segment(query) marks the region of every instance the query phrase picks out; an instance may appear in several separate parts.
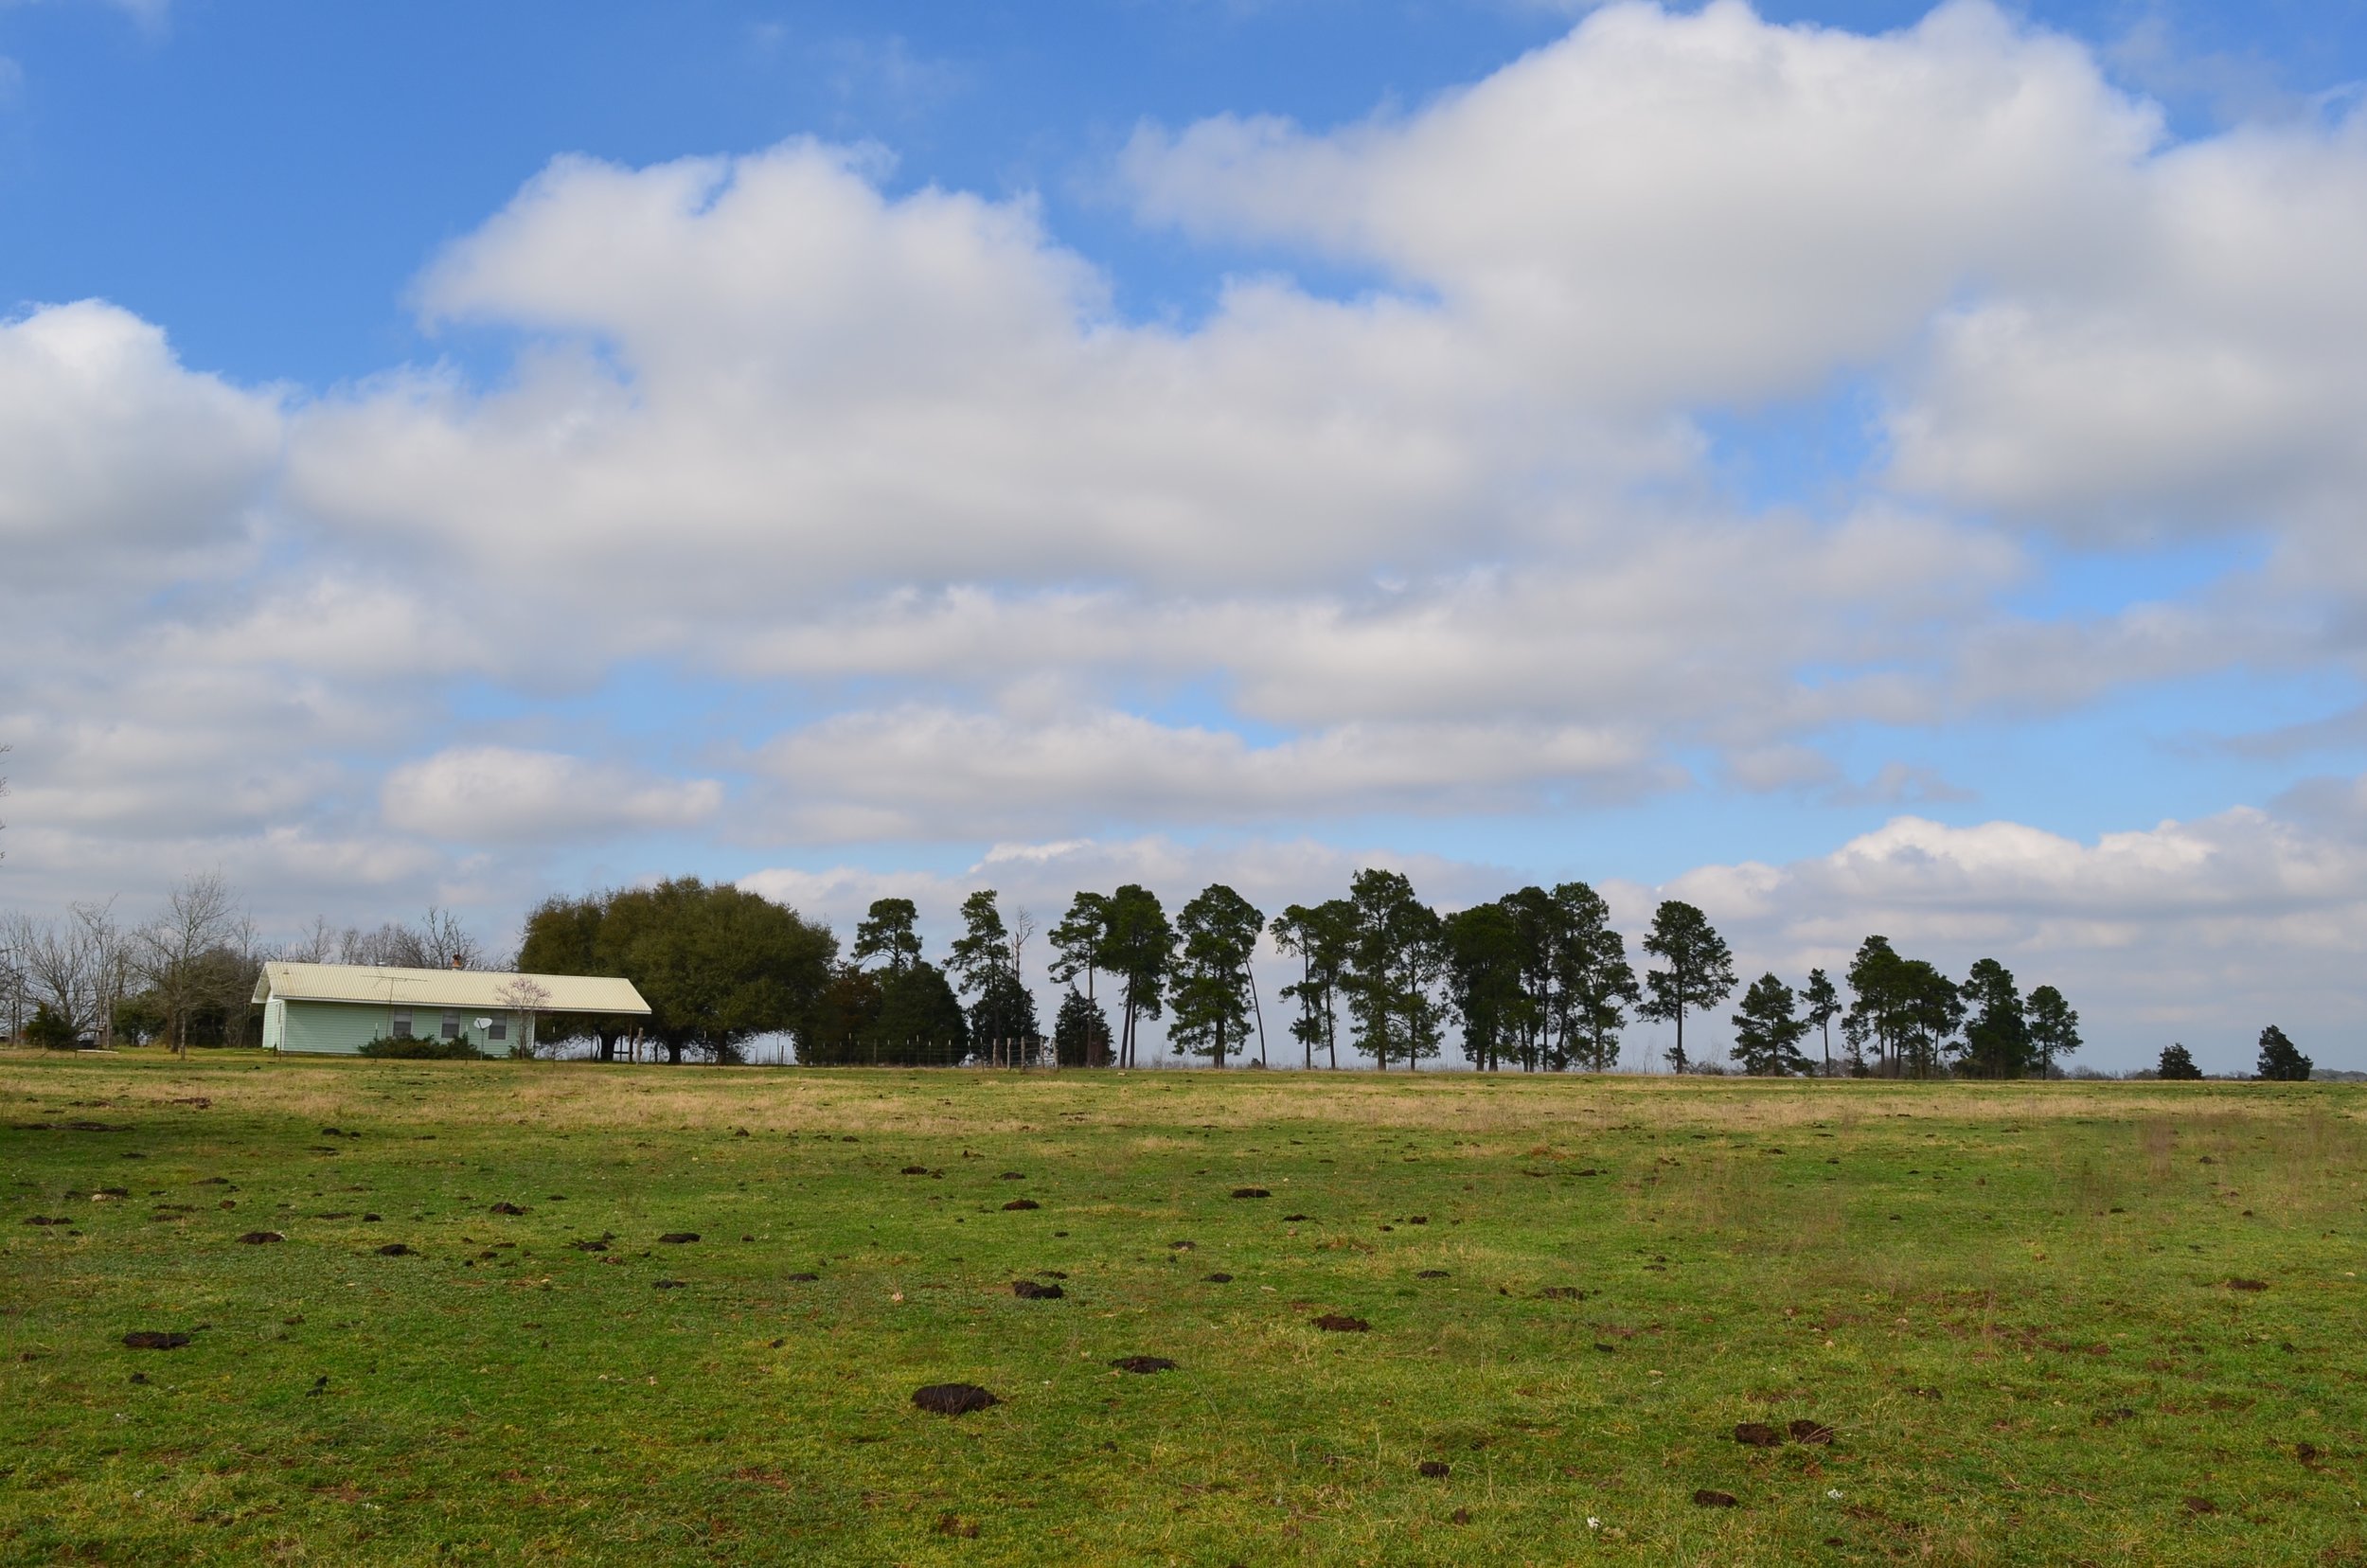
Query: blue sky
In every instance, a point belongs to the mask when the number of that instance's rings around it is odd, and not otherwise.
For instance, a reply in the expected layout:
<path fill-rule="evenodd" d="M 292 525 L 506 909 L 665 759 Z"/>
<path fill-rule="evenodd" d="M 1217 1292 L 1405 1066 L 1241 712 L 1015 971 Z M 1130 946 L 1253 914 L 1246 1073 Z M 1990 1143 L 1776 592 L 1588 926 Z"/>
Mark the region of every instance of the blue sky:
<path fill-rule="evenodd" d="M 1071 6 L 407 5 L 23 0 L 0 6 L 0 451 L 20 477 L 0 526 L 23 564 L 0 607 L 41 644 L 0 679 L 11 785 L 0 900 L 151 900 L 173 874 L 222 865 L 275 928 L 456 905 L 494 935 L 545 891 L 683 870 L 747 880 L 841 923 L 884 890 L 948 911 L 969 886 L 1000 883 L 1040 906 L 1092 880 L 1232 878 L 1265 901 L 1326 895 L 1359 863 L 1403 863 L 1447 903 L 1532 879 L 1598 881 L 1632 925 L 1664 894 L 1702 901 L 1752 963 L 1798 976 L 1878 928 L 1957 969 L 1988 953 L 2081 997 L 2101 1059 L 2126 1065 L 2177 1037 L 2233 1068 L 2270 1007 L 2331 1062 L 2364 1066 L 2352 961 L 2367 923 L 2357 521 L 2356 430 L 2367 11 L 2337 5 L 1572 7 L 1249 0 Z M 2245 739 L 2318 723 L 2308 744 Z"/>

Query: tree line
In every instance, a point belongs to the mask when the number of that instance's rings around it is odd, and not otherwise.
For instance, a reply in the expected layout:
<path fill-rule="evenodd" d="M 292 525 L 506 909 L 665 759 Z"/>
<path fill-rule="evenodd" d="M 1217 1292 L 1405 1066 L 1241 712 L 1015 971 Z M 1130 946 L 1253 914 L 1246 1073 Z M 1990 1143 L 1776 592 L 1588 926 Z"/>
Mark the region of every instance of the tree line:
<path fill-rule="evenodd" d="M 1413 1069 L 1440 1055 L 1452 1029 L 1471 1065 L 1486 1071 L 1610 1071 L 1621 1062 L 1624 1032 L 1636 1020 L 1672 1025 L 1665 1063 L 1678 1073 L 1700 1068 L 1700 1024 L 1741 989 L 1732 1024 L 1734 1066 L 1746 1074 L 2004 1078 L 2051 1073 L 2081 1045 L 2077 1013 L 2051 984 L 2023 992 L 2002 962 L 1983 958 L 1958 982 L 1876 935 L 1865 939 L 1839 982 L 1818 968 L 1796 989 L 1771 971 L 1741 988 L 1730 947 L 1699 907 L 1664 900 L 1642 939 L 1640 972 L 1601 895 L 1583 882 L 1532 887 L 1450 913 L 1424 904 L 1402 872 L 1360 870 L 1344 897 L 1265 914 L 1231 886 L 1213 882 L 1172 913 L 1142 884 L 1078 892 L 1043 935 L 1046 973 L 1061 996 L 1048 1036 L 1042 1030 L 1026 958 L 1039 924 L 1023 908 L 1006 916 L 993 889 L 970 894 L 941 964 L 929 960 L 912 900 L 884 898 L 871 904 L 844 956 L 830 929 L 751 893 L 693 879 L 545 902 L 529 915 L 518 964 L 528 971 L 625 974 L 653 1008 L 647 1029 L 670 1059 L 733 1060 L 751 1037 L 790 1034 L 801 1062 L 1140 1064 L 1143 1024 L 1165 1019 L 1169 1048 L 1220 1066 L 1248 1058 L 1271 1066 L 1273 1048 L 1252 961 L 1266 938 L 1294 966 L 1272 1034 L 1289 1039 L 1302 1067 L 1340 1067 L 1343 1049 L 1381 1070 Z M 612 1056 L 630 1021 L 572 1019 L 544 1029 L 573 1029 Z"/>

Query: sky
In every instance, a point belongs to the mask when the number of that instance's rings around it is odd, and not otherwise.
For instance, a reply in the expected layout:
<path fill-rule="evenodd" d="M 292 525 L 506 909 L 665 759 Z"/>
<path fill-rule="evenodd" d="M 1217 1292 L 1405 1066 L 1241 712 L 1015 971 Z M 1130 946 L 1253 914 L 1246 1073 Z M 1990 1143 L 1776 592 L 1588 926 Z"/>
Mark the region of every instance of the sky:
<path fill-rule="evenodd" d="M 1661 898 L 1700 904 L 1753 974 L 1840 971 L 1870 932 L 1958 975 L 1984 955 L 2071 997 L 2095 1066 L 2140 1066 L 2176 1039 L 2210 1071 L 2246 1070 L 2269 1022 L 2326 1067 L 2366 1068 L 2367 495 L 2367 8 L 2296 0 L 1558 5 L 1510 0 L 1140 0 L 1030 5 L 0 0 L 0 906 L 112 898 L 135 919 L 180 876 L 221 871 L 269 933 L 455 910 L 498 946 L 541 897 L 685 873 L 741 882 L 847 931 L 874 897 L 916 898 L 939 949 L 961 897 L 985 885 L 1050 924 L 1075 889 L 1144 881 L 1174 904 L 1222 880 L 1270 913 L 1389 865 L 1444 908 L 1577 878 L 1602 889 L 1633 944 Z"/>

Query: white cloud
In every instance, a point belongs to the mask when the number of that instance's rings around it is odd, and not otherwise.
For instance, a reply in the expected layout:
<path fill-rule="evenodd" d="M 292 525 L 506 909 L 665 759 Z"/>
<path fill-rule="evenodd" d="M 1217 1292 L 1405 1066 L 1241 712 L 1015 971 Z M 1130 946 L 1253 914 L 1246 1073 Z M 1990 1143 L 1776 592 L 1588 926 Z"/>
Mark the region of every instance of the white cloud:
<path fill-rule="evenodd" d="M 397 768 L 387 775 L 382 794 L 385 817 L 397 828 L 448 841 L 491 843 L 568 838 L 693 827 L 711 817 L 722 801 L 723 786 L 708 779 L 662 779 L 558 753 L 482 745 L 453 748 Z"/>
<path fill-rule="evenodd" d="M 276 401 L 182 368 L 158 329 L 111 305 L 86 301 L 44 309 L 0 325 L 0 545 L 9 557 L 0 600 L 105 578 L 119 592 L 186 577 L 207 556 L 241 539 L 245 508 L 258 499 L 277 459 L 280 421 Z"/>

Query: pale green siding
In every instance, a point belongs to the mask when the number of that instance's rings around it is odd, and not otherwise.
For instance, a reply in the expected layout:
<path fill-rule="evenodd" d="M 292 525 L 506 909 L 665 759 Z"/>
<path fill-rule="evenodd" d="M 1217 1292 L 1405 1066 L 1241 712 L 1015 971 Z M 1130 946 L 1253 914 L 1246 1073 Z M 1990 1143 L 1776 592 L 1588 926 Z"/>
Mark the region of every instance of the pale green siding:
<path fill-rule="evenodd" d="M 265 1045 L 294 1053 L 321 1054 L 356 1054 L 367 1042 L 390 1034 L 395 1009 L 383 1003 L 363 1004 L 275 998 L 266 1007 Z M 462 1037 L 487 1055 L 505 1056 L 518 1035 L 518 1019 L 504 1012 L 454 1009 Z M 424 1040 L 441 1040 L 442 1007 L 412 1007 L 410 1010 L 412 1036 Z M 508 1039 L 493 1042 L 475 1021 L 482 1016 L 507 1022 Z"/>

